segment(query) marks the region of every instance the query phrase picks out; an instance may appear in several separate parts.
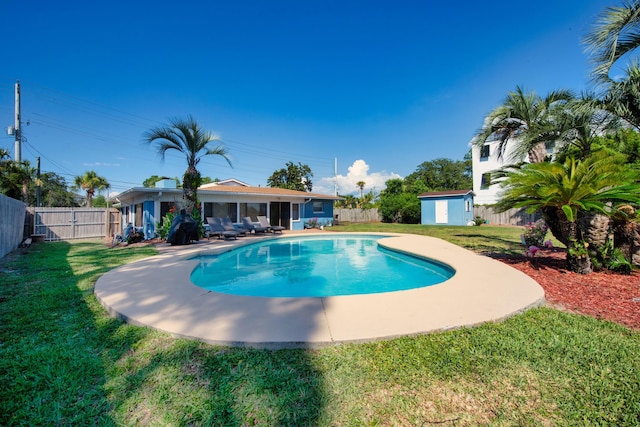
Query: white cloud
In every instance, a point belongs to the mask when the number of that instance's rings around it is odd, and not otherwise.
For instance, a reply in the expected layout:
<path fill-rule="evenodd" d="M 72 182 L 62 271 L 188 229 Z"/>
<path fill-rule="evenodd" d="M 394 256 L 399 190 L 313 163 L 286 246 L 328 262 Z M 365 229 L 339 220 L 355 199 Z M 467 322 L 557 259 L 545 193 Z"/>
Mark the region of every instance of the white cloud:
<path fill-rule="evenodd" d="M 377 196 L 385 187 L 385 182 L 390 179 L 403 178 L 395 173 L 389 173 L 385 171 L 369 173 L 369 167 L 364 160 L 356 160 L 348 169 L 347 175 L 338 175 L 335 177 L 329 177 L 321 178 L 318 183 L 314 183 L 313 192 L 324 194 L 334 194 L 335 186 L 337 182 L 338 194 L 343 195 L 351 194 L 359 197 L 360 191 L 356 184 L 357 182 L 361 181 L 365 182 L 364 191 L 365 194 L 373 191 Z"/>
<path fill-rule="evenodd" d="M 82 164 L 85 166 L 94 167 L 118 167 L 122 166 L 118 163 L 108 163 L 100 162 L 97 162 L 93 163 L 86 163 Z"/>

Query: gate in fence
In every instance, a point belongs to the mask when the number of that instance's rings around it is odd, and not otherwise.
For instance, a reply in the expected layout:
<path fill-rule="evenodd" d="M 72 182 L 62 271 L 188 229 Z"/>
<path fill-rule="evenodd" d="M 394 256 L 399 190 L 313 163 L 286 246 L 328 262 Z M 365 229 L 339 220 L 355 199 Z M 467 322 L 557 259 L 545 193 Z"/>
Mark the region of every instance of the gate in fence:
<path fill-rule="evenodd" d="M 112 237 L 113 233 L 121 230 L 121 218 L 120 211 L 116 209 L 98 208 L 28 208 L 29 229 L 32 230 L 32 235 L 38 236 L 46 241 L 67 240 L 71 239 Z"/>

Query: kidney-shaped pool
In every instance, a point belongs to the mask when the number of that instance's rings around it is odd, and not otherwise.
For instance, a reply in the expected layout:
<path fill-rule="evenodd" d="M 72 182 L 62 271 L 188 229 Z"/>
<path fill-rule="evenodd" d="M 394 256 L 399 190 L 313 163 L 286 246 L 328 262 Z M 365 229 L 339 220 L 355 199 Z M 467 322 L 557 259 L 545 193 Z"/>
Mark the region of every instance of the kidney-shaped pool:
<path fill-rule="evenodd" d="M 431 260 L 382 248 L 376 242 L 385 236 L 356 235 L 288 238 L 256 243 L 238 248 L 219 255 L 199 255 L 196 259 L 200 262 L 191 275 L 191 280 L 194 284 L 210 291 L 238 295 L 268 297 L 323 297 L 380 293 L 418 288 L 438 284 L 452 277 L 455 272 L 451 267 Z"/>

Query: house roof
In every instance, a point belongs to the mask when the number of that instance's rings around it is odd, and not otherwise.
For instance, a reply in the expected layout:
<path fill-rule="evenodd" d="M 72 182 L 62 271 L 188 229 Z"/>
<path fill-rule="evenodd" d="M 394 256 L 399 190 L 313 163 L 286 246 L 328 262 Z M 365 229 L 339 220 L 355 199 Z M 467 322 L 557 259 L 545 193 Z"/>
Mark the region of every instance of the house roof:
<path fill-rule="evenodd" d="M 220 181 L 217 181 L 205 184 L 199 187 L 199 189 L 203 189 L 211 187 L 219 186 L 223 185 L 230 186 L 240 186 L 249 187 L 249 184 L 234 178 L 231 178 Z"/>
<path fill-rule="evenodd" d="M 201 186 L 198 190 L 200 194 L 248 195 L 265 196 L 286 196 L 304 199 L 341 200 L 344 198 L 336 196 L 278 188 L 264 187 L 255 187 L 243 185 L 208 185 Z M 135 197 L 136 194 L 147 193 L 169 193 L 182 194 L 183 189 L 152 188 L 150 187 L 134 187 L 123 192 L 113 197 L 120 200 L 125 200 Z"/>
<path fill-rule="evenodd" d="M 262 187 L 218 185 L 219 186 L 199 187 L 198 192 L 233 194 L 241 194 L 245 195 L 249 194 L 258 195 L 289 196 L 315 199 L 319 198 L 322 199 L 341 200 L 342 198 L 337 196 L 293 190 L 274 187 Z"/>
<path fill-rule="evenodd" d="M 451 197 L 455 196 L 466 195 L 470 193 L 473 195 L 473 190 L 448 190 L 450 191 L 427 192 L 418 195 L 418 198 L 428 198 L 447 197 Z"/>

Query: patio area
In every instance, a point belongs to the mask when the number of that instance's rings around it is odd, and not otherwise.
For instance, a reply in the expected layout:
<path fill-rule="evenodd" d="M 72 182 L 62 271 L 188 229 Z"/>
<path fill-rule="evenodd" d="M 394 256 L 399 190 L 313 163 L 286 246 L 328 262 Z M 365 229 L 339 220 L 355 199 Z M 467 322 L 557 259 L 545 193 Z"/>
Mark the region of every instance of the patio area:
<path fill-rule="evenodd" d="M 190 258 L 201 253 L 222 253 L 240 245 L 254 243 L 259 239 L 282 238 L 278 236 L 253 236 L 232 241 L 210 240 L 187 246 L 159 245 L 159 255 L 122 266 L 103 275 L 95 285 L 96 297 L 113 316 L 119 316 L 134 324 L 143 325 L 168 332 L 176 336 L 192 338 L 215 344 L 266 348 L 315 347 L 348 342 L 365 342 L 476 325 L 484 322 L 500 320 L 544 303 L 544 291 L 535 281 L 523 273 L 501 262 L 482 256 L 439 239 L 425 236 L 385 233 L 379 244 L 390 249 L 432 259 L 447 264 L 457 272 L 450 280 L 435 286 L 388 293 L 318 298 L 270 298 L 237 296 L 211 292 L 193 285 L 188 278 L 198 261 Z M 310 235 L 313 231 L 285 233 L 282 237 Z M 317 231 L 327 236 L 346 234 Z"/>

